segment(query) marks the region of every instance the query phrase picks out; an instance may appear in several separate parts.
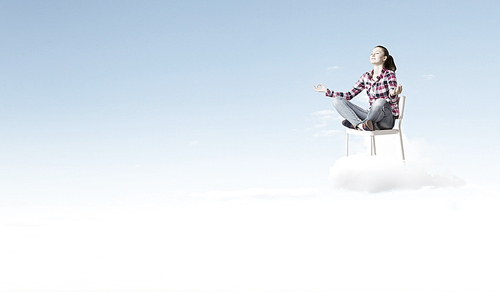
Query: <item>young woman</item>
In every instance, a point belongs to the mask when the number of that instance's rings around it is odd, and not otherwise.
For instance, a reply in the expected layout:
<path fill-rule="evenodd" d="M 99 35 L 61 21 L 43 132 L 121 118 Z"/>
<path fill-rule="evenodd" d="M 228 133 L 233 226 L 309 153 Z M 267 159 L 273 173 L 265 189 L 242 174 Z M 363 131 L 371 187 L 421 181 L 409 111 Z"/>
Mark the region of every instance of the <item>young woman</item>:
<path fill-rule="evenodd" d="M 313 85 L 315 91 L 323 93 L 330 97 L 334 98 L 333 104 L 341 116 L 346 119 L 341 123 L 349 128 L 367 131 L 390 129 L 394 127 L 395 120 L 399 114 L 398 102 L 399 100 L 399 95 L 402 91 L 402 86 L 397 84 L 397 80 L 395 75 L 396 67 L 393 58 L 385 47 L 381 46 L 377 46 L 372 51 L 370 57 L 370 62 L 374 65 L 374 69 L 363 74 L 351 90 L 347 92 L 338 92 L 330 90 L 319 83 L 317 87 Z M 365 90 L 369 98 L 370 109 L 366 110 L 349 101 L 364 90 Z"/>

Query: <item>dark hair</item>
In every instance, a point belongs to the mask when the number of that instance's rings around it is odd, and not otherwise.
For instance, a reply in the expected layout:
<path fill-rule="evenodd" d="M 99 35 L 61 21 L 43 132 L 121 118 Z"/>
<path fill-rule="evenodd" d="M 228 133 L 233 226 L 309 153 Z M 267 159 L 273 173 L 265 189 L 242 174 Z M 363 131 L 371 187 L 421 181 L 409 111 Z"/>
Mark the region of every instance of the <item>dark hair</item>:
<path fill-rule="evenodd" d="M 379 45 L 375 47 L 377 48 L 381 48 L 384 52 L 384 56 L 387 56 L 387 58 L 384 63 L 383 66 L 385 69 L 390 70 L 395 72 L 397 68 L 394 61 L 394 58 L 390 55 L 388 49 L 383 46 Z"/>

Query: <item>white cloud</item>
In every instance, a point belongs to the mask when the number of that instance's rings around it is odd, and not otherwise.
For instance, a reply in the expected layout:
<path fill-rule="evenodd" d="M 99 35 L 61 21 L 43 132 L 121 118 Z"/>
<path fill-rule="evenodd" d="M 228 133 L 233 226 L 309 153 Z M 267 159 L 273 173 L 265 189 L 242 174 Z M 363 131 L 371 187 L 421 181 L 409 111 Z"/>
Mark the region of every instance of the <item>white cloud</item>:
<path fill-rule="evenodd" d="M 199 192 L 191 193 L 190 196 L 195 197 L 201 197 L 215 199 L 240 198 L 255 197 L 285 197 L 308 196 L 317 195 L 321 191 L 314 188 L 284 189 L 275 189 L 253 188 L 242 190 L 226 190 L 228 191 L 219 190 L 204 192 Z"/>
<path fill-rule="evenodd" d="M 2 244 L 0 270 L 3 276 L 0 286 L 0 291 L 231 291 L 455 291 L 499 291 L 500 284 L 496 279 L 500 269 L 490 263 L 500 261 L 500 239 L 494 231 L 500 218 L 498 197 L 487 196 L 479 189 L 466 187 L 452 191 L 448 189 L 427 189 L 420 191 L 401 191 L 388 194 L 366 195 L 334 191 L 318 196 L 302 198 L 279 196 L 271 201 L 253 198 L 229 200 L 209 200 L 192 198 L 181 202 L 171 201 L 151 206 L 106 207 L 102 206 L 15 208 L 0 207 L 0 223 L 0 238 Z M 295 192 L 291 189 L 277 193 Z"/>
<path fill-rule="evenodd" d="M 416 190 L 426 187 L 432 187 L 436 188 L 445 187 L 459 187 L 465 185 L 464 180 L 449 172 L 445 173 L 435 174 L 430 173 L 423 165 L 404 166 L 403 162 L 398 158 L 379 156 L 370 156 L 358 154 L 338 159 L 335 164 L 330 170 L 330 179 L 334 180 L 334 185 L 338 188 L 356 191 L 381 192 L 404 189 Z"/>
<path fill-rule="evenodd" d="M 320 124 L 316 124 L 315 127 L 316 128 L 322 128 L 327 126 L 327 124 L 328 123 L 324 122 Z"/>
<path fill-rule="evenodd" d="M 423 75 L 424 78 L 430 80 L 434 79 L 436 76 L 432 74 L 427 74 L 429 75 Z"/>
<path fill-rule="evenodd" d="M 317 128 L 322 128 L 326 127 L 343 119 L 336 111 L 332 110 L 320 110 L 322 111 L 317 111 L 310 114 L 314 116 L 317 123 L 314 127 Z M 331 136 L 336 134 L 340 131 L 338 130 L 323 130 L 313 135 L 317 137 L 320 136 Z"/>
<path fill-rule="evenodd" d="M 326 137 L 335 135 L 341 132 L 342 131 L 336 130 L 323 130 L 313 135 L 316 137 Z"/>
<path fill-rule="evenodd" d="M 335 70 L 341 68 L 338 66 L 332 66 L 327 68 L 328 71 Z"/>
<path fill-rule="evenodd" d="M 336 116 L 339 114 L 335 111 L 331 110 L 320 110 L 322 111 L 318 111 L 311 113 L 311 115 L 316 116 L 323 117 L 327 117 Z"/>
<path fill-rule="evenodd" d="M 374 193 L 404 189 L 413 190 L 424 188 L 460 187 L 465 185 L 465 181 L 449 171 L 431 172 L 432 167 L 430 158 L 422 157 L 421 151 L 423 141 L 412 141 L 404 138 L 404 142 L 406 158 L 406 164 L 401 160 L 399 145 L 399 138 L 395 136 L 391 137 L 377 137 L 377 156 L 370 156 L 367 154 L 369 150 L 369 142 L 367 138 L 364 142 L 365 146 L 362 152 L 338 159 L 330 169 L 330 174 L 329 178 L 333 181 L 336 188 L 357 191 Z"/>

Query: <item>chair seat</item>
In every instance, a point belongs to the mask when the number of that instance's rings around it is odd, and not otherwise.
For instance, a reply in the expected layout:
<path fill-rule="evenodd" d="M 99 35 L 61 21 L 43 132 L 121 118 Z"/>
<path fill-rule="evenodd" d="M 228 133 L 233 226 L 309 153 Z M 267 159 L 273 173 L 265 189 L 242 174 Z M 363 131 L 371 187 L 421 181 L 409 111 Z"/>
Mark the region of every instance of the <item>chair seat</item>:
<path fill-rule="evenodd" d="M 396 129 L 383 130 L 367 131 L 363 131 L 352 129 L 347 129 L 347 133 L 350 134 L 355 135 L 368 136 L 383 135 L 398 134 L 400 130 Z"/>

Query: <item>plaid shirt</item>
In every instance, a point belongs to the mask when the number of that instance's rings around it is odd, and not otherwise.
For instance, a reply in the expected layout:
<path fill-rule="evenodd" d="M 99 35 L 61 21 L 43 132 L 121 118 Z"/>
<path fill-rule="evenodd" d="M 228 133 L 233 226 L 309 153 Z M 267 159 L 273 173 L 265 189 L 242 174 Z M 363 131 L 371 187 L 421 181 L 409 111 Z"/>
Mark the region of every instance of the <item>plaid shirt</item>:
<path fill-rule="evenodd" d="M 374 79 L 372 79 L 373 70 L 363 74 L 351 90 L 347 92 L 337 92 L 327 89 L 326 96 L 333 97 L 342 97 L 349 101 L 365 89 L 369 99 L 370 108 L 376 99 L 383 98 L 391 105 L 393 116 L 399 116 L 399 110 L 398 106 L 399 96 L 390 96 L 390 92 L 397 87 L 397 80 L 394 72 L 383 68 L 380 75 Z"/>

